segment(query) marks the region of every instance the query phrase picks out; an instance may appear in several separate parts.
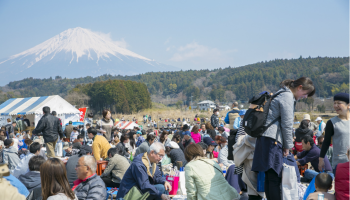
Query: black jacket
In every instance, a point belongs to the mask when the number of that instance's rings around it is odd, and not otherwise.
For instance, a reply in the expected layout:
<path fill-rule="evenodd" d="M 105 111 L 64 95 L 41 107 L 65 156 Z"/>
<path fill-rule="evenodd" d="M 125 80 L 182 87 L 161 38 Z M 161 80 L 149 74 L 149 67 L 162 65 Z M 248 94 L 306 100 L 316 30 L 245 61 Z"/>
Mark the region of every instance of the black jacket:
<path fill-rule="evenodd" d="M 33 134 L 35 135 L 39 135 L 41 132 L 45 143 L 57 141 L 58 137 L 59 134 L 62 139 L 63 137 L 62 127 L 60 125 L 59 119 L 56 117 L 50 114 L 45 114 L 39 121 L 37 127 L 33 130 Z"/>
<path fill-rule="evenodd" d="M 187 163 L 187 162 L 185 158 L 184 153 L 180 148 L 176 149 L 171 149 L 170 153 L 171 163 L 174 165 L 172 166 L 176 166 L 177 161 L 182 161 L 183 165 L 184 168 Z"/>
<path fill-rule="evenodd" d="M 211 129 L 209 129 L 208 128 L 207 133 L 215 142 L 216 132 L 216 131 Z"/>
<path fill-rule="evenodd" d="M 219 127 L 219 117 L 217 115 L 213 114 L 211 117 L 211 124 L 214 128 Z"/>
<path fill-rule="evenodd" d="M 308 136 L 313 137 L 313 131 L 307 128 L 308 129 L 304 129 L 298 128 L 295 131 L 295 138 L 296 136 L 295 142 L 301 142 L 301 138 L 308 135 Z"/>

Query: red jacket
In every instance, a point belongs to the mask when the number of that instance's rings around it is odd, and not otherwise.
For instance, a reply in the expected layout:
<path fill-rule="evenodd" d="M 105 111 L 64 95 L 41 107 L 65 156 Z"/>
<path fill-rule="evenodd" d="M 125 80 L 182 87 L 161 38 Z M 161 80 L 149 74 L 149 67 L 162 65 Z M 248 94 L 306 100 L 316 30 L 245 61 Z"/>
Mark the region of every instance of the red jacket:
<path fill-rule="evenodd" d="M 350 197 L 349 192 L 349 180 L 350 176 L 349 171 L 349 162 L 345 162 L 347 163 L 342 163 L 338 164 L 336 168 L 335 183 L 335 191 L 336 199 L 339 200 L 349 200 Z"/>

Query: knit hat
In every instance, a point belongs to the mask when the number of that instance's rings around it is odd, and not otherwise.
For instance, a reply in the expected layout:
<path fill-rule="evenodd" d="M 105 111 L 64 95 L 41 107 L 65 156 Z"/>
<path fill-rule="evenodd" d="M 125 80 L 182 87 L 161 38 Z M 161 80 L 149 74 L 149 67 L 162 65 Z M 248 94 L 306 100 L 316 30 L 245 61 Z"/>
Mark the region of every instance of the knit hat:
<path fill-rule="evenodd" d="M 340 101 L 347 102 L 345 103 L 349 104 L 349 94 L 347 93 L 336 93 L 338 94 L 334 95 L 334 101 L 338 100 Z"/>
<path fill-rule="evenodd" d="M 209 146 L 210 145 L 217 146 L 217 143 L 210 137 L 205 137 L 204 139 L 203 137 L 203 142 Z"/>
<path fill-rule="evenodd" d="M 79 154 L 80 156 L 85 155 L 88 153 L 92 154 L 90 153 L 92 153 L 92 148 L 91 147 L 87 145 L 84 145 L 80 147 L 80 151 Z"/>
<path fill-rule="evenodd" d="M 6 146 L 10 146 L 8 145 L 12 144 L 13 140 L 12 142 L 12 139 L 6 139 L 4 142 L 5 147 Z"/>

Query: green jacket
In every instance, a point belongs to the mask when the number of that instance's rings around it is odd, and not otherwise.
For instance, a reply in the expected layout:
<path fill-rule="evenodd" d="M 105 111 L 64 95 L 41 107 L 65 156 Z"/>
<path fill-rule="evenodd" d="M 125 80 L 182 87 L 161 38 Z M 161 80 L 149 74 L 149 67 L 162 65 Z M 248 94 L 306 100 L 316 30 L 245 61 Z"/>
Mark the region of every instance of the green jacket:
<path fill-rule="evenodd" d="M 221 169 L 219 165 L 214 161 L 206 158 L 202 158 L 193 160 L 188 163 L 185 168 L 185 177 L 186 183 L 185 183 L 187 194 L 187 200 L 236 200 L 240 199 L 240 196 L 234 188 L 227 182 L 220 169 Z"/>
<path fill-rule="evenodd" d="M 120 183 L 127 169 L 129 168 L 130 164 L 128 160 L 125 157 L 118 154 L 115 154 L 109 161 L 107 166 L 101 177 L 107 177 L 111 175 L 112 175 L 112 181 L 115 183 Z"/>

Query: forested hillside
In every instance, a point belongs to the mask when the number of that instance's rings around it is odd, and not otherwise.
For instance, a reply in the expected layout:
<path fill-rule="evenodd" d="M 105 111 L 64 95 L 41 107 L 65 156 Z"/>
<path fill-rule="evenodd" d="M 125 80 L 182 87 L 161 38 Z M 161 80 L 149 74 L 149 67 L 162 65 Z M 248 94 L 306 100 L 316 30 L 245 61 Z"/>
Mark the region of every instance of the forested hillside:
<path fill-rule="evenodd" d="M 64 96 L 76 86 L 78 91 L 82 88 L 89 87 L 93 88 L 93 84 L 88 86 L 81 86 L 81 84 L 93 83 L 97 81 L 105 81 L 111 79 L 128 80 L 137 81 L 145 84 L 151 95 L 157 95 L 158 98 L 167 96 L 171 98 L 175 98 L 179 96 L 184 100 L 189 100 L 192 95 L 194 100 L 209 99 L 223 101 L 231 101 L 235 99 L 245 100 L 251 96 L 263 90 L 276 91 L 281 81 L 288 78 L 295 79 L 302 76 L 308 76 L 313 80 L 317 90 L 316 95 L 321 97 L 330 96 L 339 91 L 349 91 L 349 57 L 335 58 L 326 57 L 308 58 L 300 58 L 298 59 L 278 59 L 266 62 L 262 62 L 234 68 L 230 67 L 222 69 L 208 70 L 195 70 L 171 72 L 153 72 L 132 76 L 118 76 L 106 75 L 94 78 L 89 76 L 89 77 L 69 79 L 58 77 L 46 79 L 36 79 L 30 78 L 19 81 L 12 82 L 2 88 L 1 102 L 5 101 L 7 98 L 16 97 L 40 96 L 58 94 Z M 92 92 L 87 95 L 95 96 L 98 95 Z M 101 92 L 102 88 L 101 86 L 100 89 L 92 91 Z"/>

